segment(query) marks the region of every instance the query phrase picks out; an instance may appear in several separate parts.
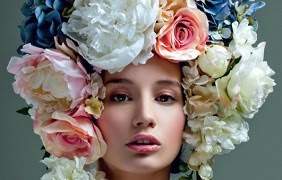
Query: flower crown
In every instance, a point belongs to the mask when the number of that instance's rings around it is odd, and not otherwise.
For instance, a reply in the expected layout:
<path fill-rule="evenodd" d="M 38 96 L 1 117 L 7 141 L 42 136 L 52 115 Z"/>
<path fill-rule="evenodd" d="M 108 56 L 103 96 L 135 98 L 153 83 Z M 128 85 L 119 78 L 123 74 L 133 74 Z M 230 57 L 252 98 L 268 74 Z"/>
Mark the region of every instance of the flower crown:
<path fill-rule="evenodd" d="M 171 179 L 192 179 L 195 173 L 198 179 L 208 180 L 212 178 L 213 174 L 211 166 L 215 155 L 226 153 L 234 149 L 236 144 L 248 141 L 248 124 L 243 118 L 252 118 L 264 102 L 269 93 L 273 91 L 274 81 L 271 77 L 274 73 L 264 60 L 265 42 L 255 45 L 257 38 L 257 22 L 253 14 L 266 3 L 251 0 L 121 0 L 26 0 L 22 8 L 25 19 L 20 28 L 21 35 L 24 45 L 19 48 L 20 57 L 12 57 L 7 68 L 9 72 L 15 75 L 14 91 L 22 97 L 29 106 L 18 111 L 23 114 L 30 115 L 33 120 L 33 131 L 41 137 L 47 157 L 41 161 L 52 170 L 42 177 L 43 180 L 64 177 L 68 179 L 105 179 L 105 174 L 98 170 L 96 161 L 106 153 L 107 146 L 95 122 L 99 118 L 104 107 L 102 101 L 105 96 L 105 89 L 100 74 L 102 69 L 111 72 L 120 71 L 129 64 L 144 64 L 155 54 L 163 58 L 176 63 L 181 62 L 185 64 L 182 70 L 184 76 L 182 83 L 186 98 L 184 111 L 187 116 L 187 125 L 183 135 L 184 141 L 183 147 L 192 146 L 192 152 L 188 158 L 186 148 L 182 149 L 181 158 L 183 162 L 178 168 L 180 173 Z"/>

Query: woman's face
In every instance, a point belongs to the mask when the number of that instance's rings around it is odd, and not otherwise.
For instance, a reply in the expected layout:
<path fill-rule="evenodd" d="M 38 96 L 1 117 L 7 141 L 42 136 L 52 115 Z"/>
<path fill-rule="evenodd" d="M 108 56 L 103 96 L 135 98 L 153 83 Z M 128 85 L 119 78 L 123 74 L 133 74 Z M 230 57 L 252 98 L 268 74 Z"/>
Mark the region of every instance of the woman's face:
<path fill-rule="evenodd" d="M 104 77 L 104 83 L 106 87 L 106 97 L 104 101 L 104 109 L 100 118 L 97 122 L 108 146 L 107 152 L 103 157 L 103 159 L 109 169 L 115 171 L 129 172 L 138 174 L 158 171 L 165 168 L 168 168 L 179 152 L 182 141 L 182 134 L 185 122 L 185 118 L 183 110 L 183 103 L 181 89 L 181 76 L 179 64 L 169 62 L 158 57 L 154 57 L 144 65 L 129 65 L 121 72 L 113 74 L 106 73 Z M 160 143 L 153 142 L 149 137 L 150 144 L 155 145 L 140 145 L 147 142 L 134 142 L 133 145 L 128 145 L 137 134 L 154 136 Z M 143 136 L 139 136 L 142 140 Z"/>

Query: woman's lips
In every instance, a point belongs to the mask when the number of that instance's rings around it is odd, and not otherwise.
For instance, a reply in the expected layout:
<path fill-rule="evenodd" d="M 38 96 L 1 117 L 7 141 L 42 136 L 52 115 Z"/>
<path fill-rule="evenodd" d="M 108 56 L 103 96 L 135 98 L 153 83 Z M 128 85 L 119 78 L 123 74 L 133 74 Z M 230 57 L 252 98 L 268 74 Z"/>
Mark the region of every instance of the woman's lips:
<path fill-rule="evenodd" d="M 144 154 L 151 153 L 155 152 L 159 150 L 161 146 L 161 144 L 158 139 L 153 136 L 149 134 L 136 134 L 130 141 L 130 142 L 125 145 L 132 151 L 136 153 L 140 153 Z"/>
<path fill-rule="evenodd" d="M 155 145 L 157 144 L 152 145 L 148 145 L 140 144 L 141 145 L 135 144 L 128 144 L 127 147 L 132 151 L 136 153 L 140 153 L 145 154 L 156 152 L 160 149 L 160 145 Z"/>

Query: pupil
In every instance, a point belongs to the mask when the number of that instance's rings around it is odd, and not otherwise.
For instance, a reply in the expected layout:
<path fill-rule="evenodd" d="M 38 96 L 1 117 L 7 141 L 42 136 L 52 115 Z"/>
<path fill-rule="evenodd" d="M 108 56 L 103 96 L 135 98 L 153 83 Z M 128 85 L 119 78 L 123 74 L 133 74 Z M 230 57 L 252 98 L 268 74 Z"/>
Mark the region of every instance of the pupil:
<path fill-rule="evenodd" d="M 117 95 L 116 98 L 117 101 L 125 101 L 126 97 L 125 95 Z"/>
<path fill-rule="evenodd" d="M 161 96 L 160 99 L 160 101 L 164 102 L 167 101 L 167 96 Z"/>

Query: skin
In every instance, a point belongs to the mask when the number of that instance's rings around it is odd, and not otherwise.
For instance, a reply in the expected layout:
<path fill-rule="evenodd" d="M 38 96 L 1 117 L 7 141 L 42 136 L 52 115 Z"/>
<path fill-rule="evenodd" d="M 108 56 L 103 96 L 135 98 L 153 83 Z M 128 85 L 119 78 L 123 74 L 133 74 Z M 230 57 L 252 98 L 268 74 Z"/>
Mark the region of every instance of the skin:
<path fill-rule="evenodd" d="M 101 170 L 105 171 L 108 179 L 113 180 L 137 180 L 141 179 L 168 180 L 169 178 L 171 164 L 179 152 L 182 142 L 182 134 L 185 122 L 185 116 L 183 110 L 183 96 L 181 92 L 181 74 L 179 64 L 170 62 L 155 56 L 144 65 L 136 65 L 130 64 L 120 72 L 112 74 L 106 73 L 103 80 L 106 87 L 106 97 L 104 101 L 104 109 L 100 118 L 97 122 L 97 124 L 101 131 L 108 146 L 106 154 L 99 160 Z M 161 147 L 159 151 L 148 154 L 141 154 L 130 151 L 126 145 L 133 137 L 136 133 L 143 133 L 152 135 L 160 141 Z"/>

